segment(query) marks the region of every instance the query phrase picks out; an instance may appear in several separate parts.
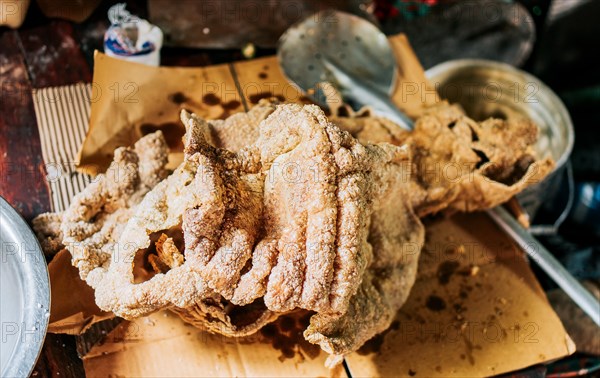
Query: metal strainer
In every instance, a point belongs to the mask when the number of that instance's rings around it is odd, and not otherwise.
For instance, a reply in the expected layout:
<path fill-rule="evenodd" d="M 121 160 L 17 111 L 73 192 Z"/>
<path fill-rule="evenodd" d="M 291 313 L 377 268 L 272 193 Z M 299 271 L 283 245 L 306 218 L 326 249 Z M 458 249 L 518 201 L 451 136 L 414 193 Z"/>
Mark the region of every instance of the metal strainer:
<path fill-rule="evenodd" d="M 314 101 L 323 107 L 327 107 L 325 95 L 317 84 L 324 82 L 331 82 L 347 103 L 356 109 L 366 105 L 371 106 L 375 112 L 392 120 L 410 130 L 412 121 L 391 102 L 390 94 L 393 89 L 396 62 L 393 53 L 386 37 L 376 26 L 359 17 L 338 11 L 329 10 L 320 12 L 290 27 L 279 40 L 278 57 L 284 74 Z"/>

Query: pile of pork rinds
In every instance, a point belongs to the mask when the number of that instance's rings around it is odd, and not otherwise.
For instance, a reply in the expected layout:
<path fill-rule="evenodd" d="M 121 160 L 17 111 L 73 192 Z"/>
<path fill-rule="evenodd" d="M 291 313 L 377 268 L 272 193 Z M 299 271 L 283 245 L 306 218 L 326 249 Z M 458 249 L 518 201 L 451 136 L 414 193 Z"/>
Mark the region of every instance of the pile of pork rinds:
<path fill-rule="evenodd" d="M 166 171 L 168 148 L 160 131 L 143 137 L 132 147 L 117 148 L 110 168 L 74 198 L 66 212 L 43 214 L 33 224 L 48 254 L 67 248 L 81 276 L 95 291 L 97 306 L 127 319 L 169 308 L 197 327 L 229 336 L 250 335 L 281 315 L 295 311 L 313 314 L 303 336 L 330 354 L 327 364 L 333 366 L 368 340 L 388 328 L 415 281 L 419 253 L 425 237 L 420 218 L 432 213 L 481 210 L 499 205 L 529 185 L 539 182 L 553 169 L 553 161 L 536 157 L 532 149 L 537 137 L 537 127 L 527 119 L 472 121 L 457 108 L 446 104 L 431 109 L 415 123 L 414 131 L 405 131 L 387 120 L 371 116 L 368 111 L 327 118 L 321 109 L 313 105 L 281 104 L 263 101 L 248 112 L 234 115 L 225 120 L 207 121 L 183 111 L 181 117 L 186 128 L 184 160 L 173 173 Z"/>

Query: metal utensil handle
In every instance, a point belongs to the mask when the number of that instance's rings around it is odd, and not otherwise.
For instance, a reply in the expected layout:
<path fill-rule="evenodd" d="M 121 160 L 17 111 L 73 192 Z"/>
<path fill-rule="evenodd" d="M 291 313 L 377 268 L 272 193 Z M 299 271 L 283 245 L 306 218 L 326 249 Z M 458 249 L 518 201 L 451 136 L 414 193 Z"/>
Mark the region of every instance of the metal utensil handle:
<path fill-rule="evenodd" d="M 599 327 L 600 325 L 600 302 L 572 276 L 552 254 L 536 239 L 531 235 L 503 208 L 499 206 L 489 210 L 487 212 L 497 225 L 501 227 L 506 233 L 512 237 L 515 241 L 557 284 Z"/>
<path fill-rule="evenodd" d="M 362 104 L 368 104 L 372 106 L 376 112 L 378 111 L 385 116 L 406 130 L 412 130 L 414 126 L 414 121 L 410 118 L 392 102 L 388 94 L 383 93 L 371 85 L 367 82 L 356 80 L 352 77 L 340 67 L 326 59 L 322 59 L 324 67 L 335 77 L 338 85 L 346 88 L 353 87 L 355 94 L 360 100 Z"/>
<path fill-rule="evenodd" d="M 354 86 L 356 92 L 362 94 L 362 99 L 373 107 L 375 111 L 388 118 L 406 130 L 413 130 L 414 126 L 414 121 L 410 118 L 392 102 L 388 94 L 383 93 L 366 83 L 356 81 L 351 84 Z"/>

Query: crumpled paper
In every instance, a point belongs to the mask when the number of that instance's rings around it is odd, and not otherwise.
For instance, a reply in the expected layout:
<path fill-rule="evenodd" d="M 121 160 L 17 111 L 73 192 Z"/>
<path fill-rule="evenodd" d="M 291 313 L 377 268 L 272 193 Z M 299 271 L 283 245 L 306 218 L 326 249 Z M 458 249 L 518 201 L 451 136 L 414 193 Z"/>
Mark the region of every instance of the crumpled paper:
<path fill-rule="evenodd" d="M 94 298 L 94 290 L 85 283 L 79 276 L 79 272 L 77 268 L 71 265 L 71 254 L 65 249 L 56 254 L 48 267 L 51 285 L 51 307 L 48 332 L 53 333 L 62 333 L 76 335 L 83 333 L 94 323 L 114 317 L 113 313 L 101 311 L 96 304 Z"/>
<path fill-rule="evenodd" d="M 183 159 L 181 138 L 185 130 L 179 119 L 180 110 L 186 109 L 206 119 L 216 119 L 225 118 L 231 114 L 245 110 L 228 65 L 190 68 L 170 67 L 153 67 L 137 63 L 120 60 L 96 51 L 92 89 L 90 97 L 91 111 L 88 133 L 78 155 L 78 170 L 93 175 L 105 171 L 112 160 L 114 150 L 118 147 L 131 145 L 142 136 L 160 129 L 164 134 L 171 149 L 168 168 L 174 169 Z"/>

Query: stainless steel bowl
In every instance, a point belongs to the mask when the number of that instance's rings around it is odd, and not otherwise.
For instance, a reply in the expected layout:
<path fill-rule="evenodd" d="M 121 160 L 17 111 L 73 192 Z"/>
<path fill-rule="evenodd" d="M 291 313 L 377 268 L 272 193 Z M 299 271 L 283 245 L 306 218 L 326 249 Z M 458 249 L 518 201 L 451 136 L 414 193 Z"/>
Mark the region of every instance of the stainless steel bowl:
<path fill-rule="evenodd" d="M 534 215 L 550 194 L 559 192 L 562 185 L 569 181 L 570 168 L 566 165 L 574 143 L 574 130 L 569 114 L 563 103 L 553 91 L 536 77 L 507 64 L 486 60 L 462 59 L 442 63 L 426 71 L 427 77 L 436 87 L 441 97 L 453 103 L 460 103 L 470 117 L 480 121 L 490 117 L 507 118 L 524 115 L 532 119 L 540 129 L 540 135 L 535 148 L 539 157 L 551 156 L 556 161 L 556 166 L 552 174 L 541 183 L 530 188 L 518 196 L 519 199 L 531 215 Z M 544 230 L 554 231 L 566 216 L 572 200 L 572 191 L 563 204 L 555 205 L 562 210 L 554 224 L 538 228 L 540 234 Z M 572 182 L 566 184 L 572 186 Z"/>
<path fill-rule="evenodd" d="M 50 287 L 47 267 L 45 259 L 37 240 L 29 227 L 13 208 L 0 196 L 0 325 L 1 329 L 0 356 L 0 377 L 22 377 L 29 376 L 35 364 L 43 345 L 48 325 L 50 310 Z"/>

